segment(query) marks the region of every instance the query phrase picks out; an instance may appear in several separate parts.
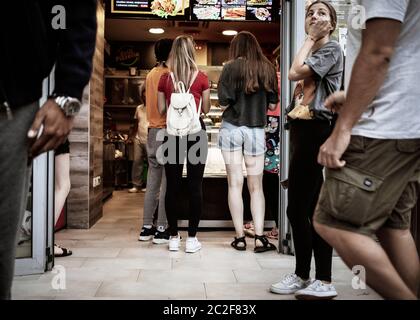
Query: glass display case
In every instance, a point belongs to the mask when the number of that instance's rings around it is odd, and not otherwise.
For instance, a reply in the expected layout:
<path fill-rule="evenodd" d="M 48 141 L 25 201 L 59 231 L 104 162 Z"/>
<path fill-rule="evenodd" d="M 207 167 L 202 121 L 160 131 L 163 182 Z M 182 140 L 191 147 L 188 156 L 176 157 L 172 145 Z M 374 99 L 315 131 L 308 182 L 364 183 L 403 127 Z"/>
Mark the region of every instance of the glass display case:
<path fill-rule="evenodd" d="M 223 68 L 223 66 L 199 66 L 199 69 L 207 74 L 209 79 L 211 106 L 209 112 L 202 118 L 206 127 L 206 131 L 208 136 L 209 146 L 207 161 L 204 176 L 206 178 L 215 177 L 213 178 L 222 177 L 226 177 L 226 170 L 221 151 L 217 146 L 219 133 L 221 127 L 223 111 L 221 109 L 218 100 L 218 94 L 217 89 L 219 78 Z M 246 175 L 245 165 L 243 169 L 244 175 Z"/>
<path fill-rule="evenodd" d="M 199 66 L 199 69 L 207 74 L 209 79 L 211 105 L 210 110 L 207 114 L 202 116 L 205 125 L 209 143 L 208 155 L 204 175 L 204 177 L 226 177 L 226 171 L 225 166 L 220 149 L 217 146 L 219 131 L 221 126 L 222 116 L 223 113 L 218 103 L 217 86 L 220 75 L 223 68 L 222 66 Z"/>

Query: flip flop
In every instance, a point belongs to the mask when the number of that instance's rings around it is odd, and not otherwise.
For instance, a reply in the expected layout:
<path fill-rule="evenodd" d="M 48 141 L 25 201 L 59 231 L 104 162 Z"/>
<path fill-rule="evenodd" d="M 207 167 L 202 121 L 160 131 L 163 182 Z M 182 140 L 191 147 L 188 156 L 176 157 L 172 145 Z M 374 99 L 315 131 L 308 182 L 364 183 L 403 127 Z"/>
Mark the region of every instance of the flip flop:
<path fill-rule="evenodd" d="M 61 247 L 60 246 L 55 244 L 54 247 L 54 256 L 57 257 L 64 257 L 72 255 L 72 251 L 68 249 Z"/>

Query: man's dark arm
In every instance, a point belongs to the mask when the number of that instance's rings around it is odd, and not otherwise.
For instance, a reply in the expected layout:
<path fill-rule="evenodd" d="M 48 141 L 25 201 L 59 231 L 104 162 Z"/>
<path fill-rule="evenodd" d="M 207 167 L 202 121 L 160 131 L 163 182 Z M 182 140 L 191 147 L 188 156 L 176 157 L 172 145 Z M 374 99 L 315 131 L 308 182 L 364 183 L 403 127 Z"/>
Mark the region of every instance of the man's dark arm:
<path fill-rule="evenodd" d="M 96 39 L 96 29 L 97 25 L 96 20 L 96 0 L 69 0 L 64 2 L 64 6 L 66 10 L 66 30 L 57 30 L 58 43 L 58 47 L 55 76 L 55 94 L 60 95 L 69 96 L 81 99 L 82 93 L 84 88 L 90 79 L 92 68 L 92 60 L 95 49 Z"/>
<path fill-rule="evenodd" d="M 90 79 L 92 70 L 92 60 L 96 43 L 96 0 L 68 0 L 59 3 L 65 7 L 65 29 L 53 30 L 54 38 L 49 39 L 58 47 L 54 47 L 56 67 L 55 74 L 55 88 L 54 92 L 56 95 L 73 97 L 81 100 L 84 88 Z M 72 129 L 74 120 L 73 117 L 66 117 L 56 102 L 52 99 L 48 99 L 38 112 L 28 133 L 28 138 L 31 139 L 31 145 L 29 153 L 31 158 L 36 156 L 44 152 L 55 149 L 64 142 Z M 51 4 L 49 11 L 50 13 L 56 1 L 47 1 Z M 41 136 L 37 138 L 42 125 L 43 129 Z M 46 22 L 52 27 L 52 20 Z"/>

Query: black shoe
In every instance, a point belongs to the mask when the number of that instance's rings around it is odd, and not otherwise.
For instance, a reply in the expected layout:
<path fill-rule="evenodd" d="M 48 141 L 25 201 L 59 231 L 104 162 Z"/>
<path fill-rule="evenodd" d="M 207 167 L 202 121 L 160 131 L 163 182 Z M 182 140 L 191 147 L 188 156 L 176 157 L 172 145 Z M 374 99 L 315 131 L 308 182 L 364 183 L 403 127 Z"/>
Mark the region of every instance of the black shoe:
<path fill-rule="evenodd" d="M 164 244 L 168 243 L 170 238 L 170 234 L 169 234 L 168 230 L 164 230 L 166 231 L 156 231 L 153 241 L 154 244 Z"/>
<path fill-rule="evenodd" d="M 153 226 L 151 228 L 147 228 L 143 227 L 138 240 L 141 241 L 148 241 L 152 240 L 156 232 L 156 228 Z"/>

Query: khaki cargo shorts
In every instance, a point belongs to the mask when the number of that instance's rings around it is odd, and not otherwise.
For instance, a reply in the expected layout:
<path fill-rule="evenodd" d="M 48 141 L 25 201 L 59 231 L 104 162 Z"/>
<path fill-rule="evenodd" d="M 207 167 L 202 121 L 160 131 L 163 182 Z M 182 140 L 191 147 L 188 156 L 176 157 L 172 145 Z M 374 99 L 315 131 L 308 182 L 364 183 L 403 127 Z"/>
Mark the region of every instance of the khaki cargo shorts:
<path fill-rule="evenodd" d="M 372 139 L 353 135 L 349 147 L 343 157 L 346 162 L 346 167 L 340 170 L 334 170 L 326 169 L 326 178 L 321 191 L 315 214 L 315 220 L 320 223 L 331 227 L 372 236 L 382 227 L 405 230 L 410 228 L 412 210 L 415 206 L 420 189 L 420 139 L 406 140 L 384 140 Z"/>

